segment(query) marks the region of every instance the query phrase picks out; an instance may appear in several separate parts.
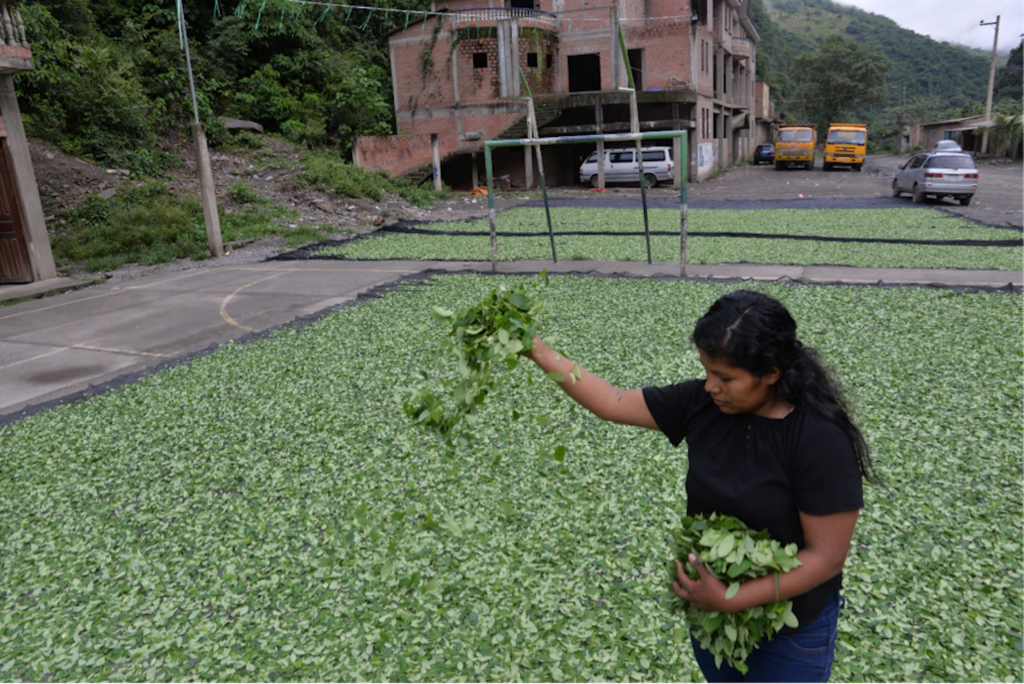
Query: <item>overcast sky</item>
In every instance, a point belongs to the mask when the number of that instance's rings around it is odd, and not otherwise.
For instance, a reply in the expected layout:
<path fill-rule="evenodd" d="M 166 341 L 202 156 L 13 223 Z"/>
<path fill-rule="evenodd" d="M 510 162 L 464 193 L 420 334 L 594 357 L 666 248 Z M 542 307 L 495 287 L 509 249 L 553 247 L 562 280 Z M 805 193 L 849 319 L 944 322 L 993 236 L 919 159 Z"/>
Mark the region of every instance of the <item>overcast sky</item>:
<path fill-rule="evenodd" d="M 938 40 L 991 50 L 994 37 L 995 26 L 979 26 L 979 21 L 992 22 L 1000 15 L 998 53 L 1005 54 L 1019 43 L 1024 32 L 1024 3 L 1018 0 L 837 0 L 841 4 L 854 6 L 869 12 L 885 16 L 893 20 L 902 27 Z"/>

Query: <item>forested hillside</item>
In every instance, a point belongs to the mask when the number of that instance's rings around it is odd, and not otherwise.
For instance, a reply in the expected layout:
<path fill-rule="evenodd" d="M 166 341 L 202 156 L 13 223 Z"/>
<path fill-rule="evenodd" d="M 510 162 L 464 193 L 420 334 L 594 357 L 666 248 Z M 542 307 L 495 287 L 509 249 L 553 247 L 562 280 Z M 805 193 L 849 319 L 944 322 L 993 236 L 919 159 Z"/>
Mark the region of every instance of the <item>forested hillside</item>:
<path fill-rule="evenodd" d="M 429 0 L 385 0 L 375 11 L 309 4 L 290 0 L 185 0 L 184 4 L 200 117 L 214 146 L 225 136 L 221 117 L 252 119 L 293 142 L 312 148 L 331 147 L 347 153 L 353 136 L 392 133 L 394 124 L 387 35 L 417 19 L 407 11 L 429 9 Z M 174 3 L 145 0 L 41 0 L 21 5 L 37 69 L 14 77 L 28 132 L 77 156 L 112 166 L 150 173 L 175 162 L 160 149 L 161 135 L 170 130 L 186 131 L 194 116 Z M 815 52 L 824 37 L 841 35 L 865 49 L 880 51 L 892 65 L 877 90 L 880 104 L 863 105 L 849 114 L 872 125 L 874 145 L 895 137 L 896 112 L 905 109 L 909 122 L 950 118 L 983 111 L 988 75 L 988 58 L 976 51 L 935 41 L 904 29 L 888 19 L 825 0 L 752 0 L 749 13 L 763 40 L 758 48 L 758 74 L 772 86 L 772 97 L 791 118 L 813 117 L 815 102 L 806 95 L 810 87 L 795 76 L 797 59 Z M 997 111 L 1020 106 L 1020 49 L 1000 73 Z"/>
<path fill-rule="evenodd" d="M 292 141 L 312 147 L 330 145 L 346 148 L 353 135 L 392 133 L 393 115 L 386 35 L 406 22 L 405 9 L 426 8 L 428 0 L 388 0 L 391 12 L 346 11 L 284 0 L 220 0 L 215 3 L 187 0 L 184 4 L 200 117 L 214 146 L 224 129 L 216 124 L 219 116 L 252 119 Z M 164 160 L 153 152 L 157 132 L 190 125 L 193 119 L 185 56 L 179 36 L 175 3 L 138 0 L 43 0 L 21 6 L 37 69 L 15 78 L 29 134 L 51 141 L 72 154 L 127 168 L 158 168 Z"/>
<path fill-rule="evenodd" d="M 990 56 L 980 51 L 935 40 L 902 27 L 886 17 L 826 0 L 751 0 L 750 15 L 763 40 L 758 47 L 758 71 L 772 88 L 772 100 L 793 119 L 806 118 L 814 112 L 802 98 L 800 84 L 793 77 L 793 64 L 799 56 L 814 50 L 828 36 L 841 35 L 865 47 L 875 48 L 887 57 L 891 65 L 884 87 L 884 98 L 880 104 L 853 109 L 851 116 L 868 123 L 875 133 L 874 142 L 895 139 L 897 114 L 904 111 L 908 122 L 937 120 L 983 113 L 989 76 Z M 994 110 L 1006 113 L 1020 110 L 1020 48 L 1015 51 L 1017 79 L 1013 78 L 1013 58 L 1000 72 L 1002 86 L 996 93 Z"/>

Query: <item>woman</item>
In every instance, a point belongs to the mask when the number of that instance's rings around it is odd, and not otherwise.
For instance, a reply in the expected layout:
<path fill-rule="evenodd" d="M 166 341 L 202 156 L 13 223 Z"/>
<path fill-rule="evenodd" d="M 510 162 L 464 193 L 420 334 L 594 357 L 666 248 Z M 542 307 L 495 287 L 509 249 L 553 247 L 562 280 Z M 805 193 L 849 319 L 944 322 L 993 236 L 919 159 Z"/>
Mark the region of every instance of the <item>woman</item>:
<path fill-rule="evenodd" d="M 538 337 L 530 356 L 546 372 L 560 373 L 566 379 L 559 384 L 570 397 L 602 419 L 662 431 L 674 446 L 688 441 L 687 514 L 692 515 L 716 512 L 736 516 L 754 530 L 767 529 L 774 540 L 798 544 L 800 566 L 775 580 L 772 575 L 745 582 L 733 599 L 725 599 L 727 584 L 715 578 L 691 555 L 700 577 L 692 581 L 678 563 L 674 592 L 700 610 L 732 612 L 782 599 L 792 599 L 800 627 L 786 629 L 753 651 L 746 662 L 750 670 L 745 677 L 725 663 L 717 669 L 713 657 L 693 640 L 695 656 L 708 681 L 828 681 L 836 639 L 842 569 L 862 503 L 862 476 L 874 480 L 868 446 L 848 415 L 840 393 L 812 349 L 804 348 L 796 336 L 796 322 L 780 302 L 761 293 L 741 290 L 720 297 L 697 323 L 693 335 L 707 378 L 663 387 L 623 390 L 580 368 L 573 379 L 574 363 L 552 350 Z"/>

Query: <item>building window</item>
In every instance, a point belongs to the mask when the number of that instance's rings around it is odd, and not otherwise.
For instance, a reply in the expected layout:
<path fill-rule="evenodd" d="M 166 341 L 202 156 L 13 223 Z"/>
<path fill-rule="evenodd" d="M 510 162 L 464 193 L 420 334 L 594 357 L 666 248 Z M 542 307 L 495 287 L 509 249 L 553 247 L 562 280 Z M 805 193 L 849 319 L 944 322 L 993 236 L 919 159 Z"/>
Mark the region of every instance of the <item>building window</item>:
<path fill-rule="evenodd" d="M 553 68 L 554 63 L 553 56 L 552 54 L 547 54 L 546 57 L 546 68 L 550 69 Z"/>
<path fill-rule="evenodd" d="M 487 53 L 483 52 L 478 53 L 473 53 L 473 67 L 476 69 L 482 69 L 487 68 L 488 64 L 487 57 Z"/>
<path fill-rule="evenodd" d="M 534 68 L 538 67 L 538 53 L 534 52 L 528 52 L 527 55 L 527 67 Z"/>

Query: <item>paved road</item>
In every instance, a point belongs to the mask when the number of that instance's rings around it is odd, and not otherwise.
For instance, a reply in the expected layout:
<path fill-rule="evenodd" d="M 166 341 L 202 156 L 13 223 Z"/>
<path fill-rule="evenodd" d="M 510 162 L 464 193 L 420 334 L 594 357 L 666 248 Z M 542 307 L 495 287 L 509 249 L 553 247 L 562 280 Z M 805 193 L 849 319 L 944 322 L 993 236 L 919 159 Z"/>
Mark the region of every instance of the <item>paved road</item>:
<path fill-rule="evenodd" d="M 215 267 L 141 278 L 118 285 L 100 285 L 0 307 L 0 425 L 50 405 L 133 380 L 140 374 L 237 340 L 349 303 L 376 288 L 424 271 L 492 271 L 489 262 L 406 262 L 306 261 Z M 687 277 L 715 279 L 789 280 L 820 283 L 879 284 L 920 284 L 959 287 L 1024 287 L 1024 274 L 1019 272 L 752 265 L 691 266 Z M 629 262 L 536 262 L 499 263 L 499 273 L 573 272 L 581 274 L 678 277 L 681 271 L 678 262 L 648 264 Z"/>

